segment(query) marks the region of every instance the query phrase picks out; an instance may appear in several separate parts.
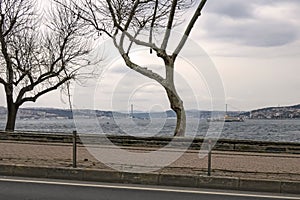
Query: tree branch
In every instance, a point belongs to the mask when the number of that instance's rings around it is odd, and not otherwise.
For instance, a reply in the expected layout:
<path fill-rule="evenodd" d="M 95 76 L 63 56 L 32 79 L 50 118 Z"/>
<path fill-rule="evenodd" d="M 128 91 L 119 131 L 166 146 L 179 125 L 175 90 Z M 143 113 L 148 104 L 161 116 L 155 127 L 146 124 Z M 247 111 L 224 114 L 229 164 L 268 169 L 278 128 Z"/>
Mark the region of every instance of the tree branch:
<path fill-rule="evenodd" d="M 156 0 L 155 3 L 154 11 L 152 20 L 150 30 L 149 38 L 149 42 L 151 45 L 153 38 L 153 30 L 155 23 L 157 13 L 158 5 L 158 0 Z M 152 49 L 150 49 L 150 53 L 152 53 Z"/>
<path fill-rule="evenodd" d="M 124 49 L 118 45 L 115 38 L 113 38 L 114 44 L 115 46 L 119 51 L 125 62 L 127 66 L 128 67 L 133 70 L 141 74 L 158 82 L 159 83 L 164 86 L 166 85 L 166 83 L 165 79 L 158 74 L 152 71 L 142 67 L 138 65 L 131 61 L 131 60 L 127 53 L 125 53 Z"/>
<path fill-rule="evenodd" d="M 159 51 L 157 50 L 159 49 L 155 44 L 142 41 L 137 39 L 126 31 L 125 29 L 121 27 L 121 25 L 117 22 L 115 14 L 113 8 L 111 4 L 111 0 L 106 0 L 108 4 L 110 13 L 112 17 L 114 24 L 115 27 L 128 37 L 130 41 L 132 41 L 136 44 L 142 46 L 148 47 L 154 49 L 155 51 Z"/>
<path fill-rule="evenodd" d="M 129 45 L 127 50 L 127 54 L 131 53 L 130 52 L 130 48 L 131 49 L 134 42 L 135 41 L 131 41 Z M 135 35 L 134 34 L 134 39 L 136 39 L 136 38 L 139 34 L 142 29 L 138 29 Z"/>
<path fill-rule="evenodd" d="M 6 63 L 7 75 L 7 80 L 8 80 L 7 84 L 12 84 L 13 82 L 13 72 L 12 63 L 10 57 L 9 57 L 7 48 L 5 39 L 4 38 L 2 35 L 2 33 L 0 33 L 1 34 L 0 38 L 1 48 L 2 53 Z"/>
<path fill-rule="evenodd" d="M 105 33 L 110 37 L 112 37 L 112 35 L 104 28 L 100 28 L 96 17 L 95 15 L 95 11 L 92 9 L 91 4 L 92 3 L 87 2 L 86 4 L 88 7 L 90 11 L 92 16 L 91 15 L 92 19 L 90 19 L 81 14 L 80 12 L 76 13 L 71 10 L 71 11 L 80 18 L 89 23 L 98 31 L 101 31 Z M 82 9 L 78 8 L 78 10 L 87 14 L 88 15 L 87 11 L 86 11 Z M 54 1 L 57 2 L 57 0 Z M 68 9 L 70 10 L 71 9 L 67 8 Z M 63 6 L 65 6 L 64 4 Z"/>
<path fill-rule="evenodd" d="M 60 86 L 67 82 L 67 81 L 72 79 L 72 77 L 65 77 L 65 78 L 55 85 L 51 87 L 39 92 L 35 95 L 33 97 L 29 97 L 23 98 L 17 101 L 16 102 L 17 105 L 21 106 L 23 103 L 31 101 L 31 102 L 35 102 L 39 97 L 51 91 L 57 90 Z"/>
<path fill-rule="evenodd" d="M 172 3 L 171 9 L 169 17 L 168 22 L 166 29 L 165 35 L 161 46 L 161 49 L 165 50 L 167 46 L 169 39 L 171 31 L 173 24 L 175 13 L 178 1 L 177 0 L 173 0 Z"/>
<path fill-rule="evenodd" d="M 4 81 L 4 78 L 3 80 L 0 76 L 0 83 L 4 85 L 8 84 Z"/>
<path fill-rule="evenodd" d="M 189 35 L 190 35 L 191 31 L 194 26 L 194 25 L 199 17 L 201 16 L 201 12 L 205 5 L 207 1 L 208 0 L 202 0 L 199 5 L 194 14 L 189 24 L 188 25 L 182 38 L 174 52 L 172 56 L 174 60 L 176 58 L 182 49 L 185 44 L 187 40 Z"/>
<path fill-rule="evenodd" d="M 139 4 L 139 0 L 136 0 L 136 1 L 131 11 L 130 12 L 128 19 L 124 27 L 124 30 L 124 31 L 123 30 L 120 40 L 120 46 L 124 46 L 123 45 L 125 34 L 125 32 L 124 32 L 125 31 L 128 31 L 129 26 L 132 21 L 133 18 L 135 14 L 137 8 Z"/>
<path fill-rule="evenodd" d="M 14 82 L 14 85 L 17 86 L 26 76 L 28 72 L 27 73 L 26 72 L 22 73 L 22 74 L 18 79 L 18 80 Z"/>
<path fill-rule="evenodd" d="M 9 26 L 8 30 L 5 31 L 3 35 L 5 37 L 12 31 L 17 21 L 16 19 L 16 15 L 11 21 L 10 28 Z"/>
<path fill-rule="evenodd" d="M 132 62 L 128 55 L 127 54 L 123 54 L 122 56 L 127 66 L 131 69 L 147 77 L 156 81 L 163 86 L 167 86 L 166 83 L 165 79 L 158 74 L 152 71 L 142 67 Z"/>

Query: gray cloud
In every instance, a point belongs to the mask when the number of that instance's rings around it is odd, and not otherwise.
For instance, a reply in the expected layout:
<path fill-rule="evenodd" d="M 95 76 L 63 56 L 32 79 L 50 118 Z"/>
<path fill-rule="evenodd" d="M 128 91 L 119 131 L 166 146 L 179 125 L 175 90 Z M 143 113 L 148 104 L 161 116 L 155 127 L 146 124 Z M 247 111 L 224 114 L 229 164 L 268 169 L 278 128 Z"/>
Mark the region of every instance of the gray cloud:
<path fill-rule="evenodd" d="M 254 11 L 255 8 L 263 6 L 275 6 L 284 4 L 288 4 L 292 6 L 298 6 L 300 5 L 300 1 L 298 0 L 254 0 L 250 1 L 240 0 L 228 0 L 224 1 L 216 0 L 211 0 L 207 2 L 205 9 L 209 12 L 227 16 L 235 18 L 244 18 L 251 17 L 255 16 Z"/>
<path fill-rule="evenodd" d="M 300 1 L 288 0 L 255 0 L 250 2 L 242 0 L 227 0 L 226 3 L 222 2 L 221 4 L 219 0 L 208 0 L 207 15 L 204 19 L 204 25 L 203 29 L 206 37 L 211 39 L 250 46 L 269 47 L 286 45 L 299 39 L 300 31 L 300 22 L 298 21 L 300 15 L 295 8 L 300 8 Z"/>
<path fill-rule="evenodd" d="M 236 22 L 228 20 L 217 20 L 216 18 L 212 18 L 206 25 L 207 34 L 211 37 L 228 42 L 233 42 L 239 44 L 247 45 L 252 46 L 261 46 L 265 47 L 272 46 L 279 46 L 287 44 L 297 40 L 299 35 L 298 34 L 298 28 L 286 22 L 272 21 L 265 22 L 267 21 L 254 20 L 241 22 L 242 21 Z"/>
<path fill-rule="evenodd" d="M 252 7 L 250 2 L 248 1 L 247 5 L 245 2 L 246 1 L 236 0 L 227 0 L 226 3 L 220 3 L 220 1 L 218 0 L 212 0 L 208 2 L 207 5 L 206 9 L 210 12 L 224 15 L 235 18 L 246 18 L 252 16 L 252 11 L 251 7 Z"/>

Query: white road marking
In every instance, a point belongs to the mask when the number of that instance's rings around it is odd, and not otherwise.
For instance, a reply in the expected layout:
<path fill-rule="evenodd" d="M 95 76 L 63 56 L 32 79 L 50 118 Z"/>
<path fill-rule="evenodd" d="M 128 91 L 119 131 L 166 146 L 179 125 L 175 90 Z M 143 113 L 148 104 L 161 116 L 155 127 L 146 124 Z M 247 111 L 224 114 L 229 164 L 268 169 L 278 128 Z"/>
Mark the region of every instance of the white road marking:
<path fill-rule="evenodd" d="M 0 178 L 0 181 L 5 182 L 13 182 L 24 183 L 43 184 L 54 185 L 71 186 L 88 187 L 101 188 L 118 189 L 122 189 L 144 191 L 168 192 L 181 193 L 201 194 L 212 195 L 234 196 L 245 197 L 267 198 L 274 199 L 283 199 L 300 200 L 300 197 L 283 196 L 269 195 L 248 194 L 242 193 L 233 193 L 206 191 L 189 190 L 171 189 L 155 188 L 147 187 L 129 186 L 125 186 L 115 185 L 117 186 L 109 185 L 104 185 L 92 184 L 82 183 L 60 182 L 50 181 L 28 180 L 18 179 Z"/>

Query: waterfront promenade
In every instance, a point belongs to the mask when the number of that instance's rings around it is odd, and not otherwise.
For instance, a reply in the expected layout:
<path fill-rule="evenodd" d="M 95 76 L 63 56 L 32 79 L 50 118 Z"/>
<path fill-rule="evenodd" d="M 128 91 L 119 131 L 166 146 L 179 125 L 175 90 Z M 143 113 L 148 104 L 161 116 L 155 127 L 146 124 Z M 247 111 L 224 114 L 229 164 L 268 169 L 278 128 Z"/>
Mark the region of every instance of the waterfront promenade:
<path fill-rule="evenodd" d="M 259 179 L 300 181 L 300 154 L 294 154 L 258 153 L 240 152 L 214 151 L 212 155 L 212 176 L 235 177 Z M 21 142 L 6 140 L 8 141 L 0 141 L 0 165 L 16 165 L 40 167 L 67 168 L 72 168 L 72 144 L 54 143 L 30 142 Z M 156 171 L 159 173 L 188 175 L 207 175 L 207 157 L 200 159 L 198 155 L 199 151 L 193 150 L 188 150 L 176 161 L 168 166 Z M 94 169 L 114 171 L 93 157 L 84 146 L 78 144 L 77 167 L 81 169 Z M 153 151 L 155 149 L 136 147 L 124 147 L 125 150 L 139 152 Z M 135 167 L 149 167 L 147 166 L 131 166 L 127 163 L 109 163 L 112 165 L 118 166 L 123 165 L 124 169 Z M 108 150 L 114 148 L 107 146 L 102 146 Z"/>

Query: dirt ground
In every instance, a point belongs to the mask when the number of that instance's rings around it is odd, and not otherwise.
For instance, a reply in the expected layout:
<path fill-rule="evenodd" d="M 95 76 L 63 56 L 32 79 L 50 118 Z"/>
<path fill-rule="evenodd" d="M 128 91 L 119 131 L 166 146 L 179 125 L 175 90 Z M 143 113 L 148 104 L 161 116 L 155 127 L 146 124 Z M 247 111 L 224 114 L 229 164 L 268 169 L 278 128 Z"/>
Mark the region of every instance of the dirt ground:
<path fill-rule="evenodd" d="M 152 171 L 161 173 L 184 174 L 193 174 L 202 175 L 207 174 L 208 159 L 207 155 L 199 156 L 199 151 L 185 151 L 173 149 L 130 148 L 120 148 L 109 146 L 86 146 L 78 145 L 77 152 L 77 164 L 78 168 L 95 169 L 118 170 L 134 172 L 147 172 Z M 267 179 L 286 180 L 295 180 L 300 181 L 300 155 L 288 154 L 254 153 L 216 151 L 212 153 L 212 175 L 217 176 L 241 177 Z M 39 166 L 62 167 L 72 167 L 72 144 L 29 142 L 0 141 L 0 164 Z"/>

